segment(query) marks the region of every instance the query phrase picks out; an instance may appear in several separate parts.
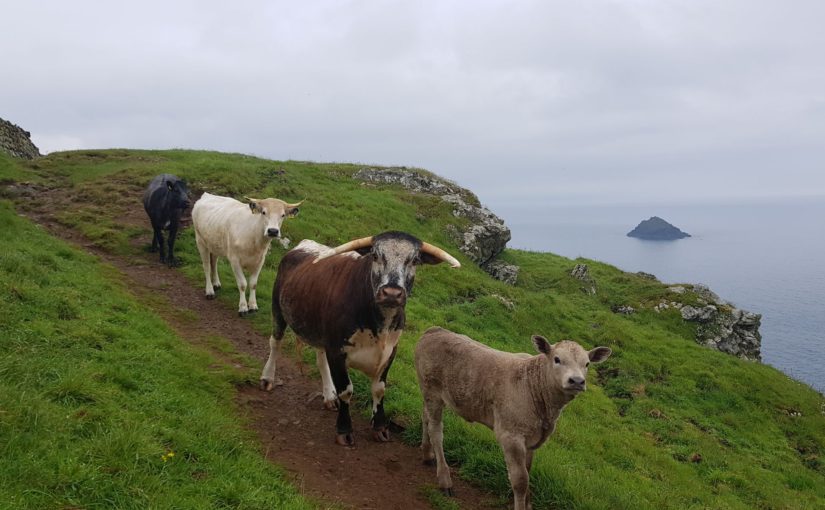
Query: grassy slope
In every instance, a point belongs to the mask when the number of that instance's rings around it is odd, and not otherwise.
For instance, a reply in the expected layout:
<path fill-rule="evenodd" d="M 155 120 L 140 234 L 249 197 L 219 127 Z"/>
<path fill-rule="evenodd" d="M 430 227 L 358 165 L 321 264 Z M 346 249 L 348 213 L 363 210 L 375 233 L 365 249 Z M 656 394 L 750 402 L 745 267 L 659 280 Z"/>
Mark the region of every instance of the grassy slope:
<path fill-rule="evenodd" d="M 82 199 L 60 215 L 103 246 L 124 254 L 134 250 L 128 239 L 145 228 L 120 228 L 117 223 L 127 204 L 139 201 L 142 188 L 155 173 L 172 172 L 189 180 L 191 187 L 229 195 L 275 196 L 289 201 L 309 197 L 299 217 L 285 223 L 285 234 L 295 241 L 308 238 L 331 244 L 389 229 L 401 229 L 447 248 L 466 264 L 459 271 L 440 266 L 421 269 L 408 310 L 408 328 L 391 375 L 387 403 L 389 411 L 408 424 L 407 439 L 413 442 L 419 437 L 420 399 L 411 362 L 415 340 L 429 325 L 443 325 L 501 349 L 530 352 L 529 335 L 540 332 L 549 338 L 573 338 L 588 346 L 603 344 L 613 347 L 615 355 L 590 376 L 592 388 L 568 407 L 554 436 L 537 454 L 532 480 L 536 507 L 587 508 L 810 508 L 825 506 L 825 406 L 821 395 L 769 367 L 746 362 L 695 345 L 692 330 L 674 310 L 657 315 L 648 308 L 628 318 L 610 313 L 611 304 L 648 305 L 667 295 L 664 286 L 589 260 L 600 290 L 597 296 L 585 295 L 567 274 L 575 262 L 552 254 L 508 250 L 503 257 L 522 266 L 519 284 L 513 288 L 493 280 L 460 255 L 444 234 L 444 225 L 456 220 L 447 205 L 432 197 L 413 196 L 399 189 L 365 186 L 349 177 L 359 166 L 270 161 L 238 155 L 184 151 L 108 151 L 61 152 L 12 170 L 28 179 L 68 183 L 79 188 Z M 461 474 L 505 495 L 509 488 L 500 452 L 487 429 L 449 417 L 445 432 L 448 457 L 462 463 Z M 179 244 L 186 274 L 201 286 L 201 270 L 191 231 L 185 231 Z M 274 246 L 259 286 L 259 302 L 266 308 L 281 249 Z M 220 278 L 226 283 L 221 298 L 229 306 L 237 306 L 237 296 L 229 269 L 224 261 Z M 365 379 L 357 377 L 356 391 L 365 407 L 369 391 Z M 250 318 L 263 333 L 269 330 L 268 313 Z M 516 304 L 512 312 L 498 296 Z"/>
<path fill-rule="evenodd" d="M 234 384 L 247 376 L 242 372 L 216 369 L 214 358 L 185 344 L 158 318 L 134 300 L 117 281 L 114 273 L 90 257 L 52 238 L 15 214 L 8 201 L 0 201 L 0 356 L 0 508 L 312 508 L 259 453 L 252 438 L 241 427 L 233 410 Z"/>

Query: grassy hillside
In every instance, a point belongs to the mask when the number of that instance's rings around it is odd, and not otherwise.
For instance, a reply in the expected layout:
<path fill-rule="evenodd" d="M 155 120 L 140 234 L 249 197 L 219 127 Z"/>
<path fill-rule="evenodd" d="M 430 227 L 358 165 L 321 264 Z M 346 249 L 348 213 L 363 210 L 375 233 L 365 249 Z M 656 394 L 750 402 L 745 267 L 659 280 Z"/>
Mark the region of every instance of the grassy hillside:
<path fill-rule="evenodd" d="M 694 326 L 684 323 L 676 310 L 655 314 L 649 305 L 667 296 L 668 301 L 692 298 L 668 294 L 665 286 L 593 261 L 587 261 L 600 291 L 595 297 L 581 292 L 579 282 L 567 276 L 575 261 L 551 254 L 507 250 L 503 258 L 522 267 L 518 285 L 513 288 L 492 279 L 463 257 L 445 235 L 445 225 L 458 222 L 447 205 L 437 198 L 412 195 L 398 188 L 367 186 L 350 177 L 361 166 L 269 161 L 241 155 L 186 151 L 140 151 L 110 150 L 57 153 L 35 161 L 0 166 L 0 180 L 28 180 L 44 187 L 69 187 L 76 198 L 54 211 L 61 221 L 78 229 L 100 246 L 124 256 L 146 248 L 133 240 L 148 231 L 148 222 L 135 212 L 144 186 L 153 175 L 168 171 L 188 180 L 192 189 L 234 196 L 272 196 L 291 201 L 307 198 L 299 216 L 284 223 L 284 234 L 295 242 L 308 237 L 329 245 L 391 229 L 405 230 L 454 253 L 465 266 L 458 271 L 441 266 L 421 268 L 408 309 L 409 322 L 390 378 L 386 405 L 390 414 L 408 426 L 405 439 L 415 444 L 420 435 L 420 398 L 411 361 L 415 339 L 430 325 L 442 325 L 500 349 L 531 352 L 530 335 L 538 332 L 552 339 L 573 338 L 588 347 L 606 344 L 615 350 L 612 358 L 590 374 L 591 388 L 565 410 L 555 434 L 536 456 L 531 480 L 536 508 L 825 508 L 825 403 L 821 395 L 767 366 L 742 361 L 694 344 Z M 509 489 L 502 456 L 488 430 L 448 416 L 444 429 L 448 459 L 460 463 L 461 475 L 505 495 Z M 184 270 L 195 286 L 204 284 L 191 230 L 184 231 L 178 244 Z M 284 251 L 274 245 L 259 284 L 259 303 L 267 309 L 276 266 Z M 221 267 L 221 299 L 230 307 L 237 307 L 237 293 L 226 261 Z M 366 379 L 356 376 L 356 393 L 366 413 L 369 391 Z M 249 318 L 261 332 L 260 342 L 266 342 L 269 314 L 262 313 Z M 641 310 L 630 317 L 612 314 L 613 304 L 629 304 Z M 52 256 L 56 245 L 43 242 L 42 257 Z M 17 202 L 23 211 L 34 200 L 49 200 L 36 197 Z"/>

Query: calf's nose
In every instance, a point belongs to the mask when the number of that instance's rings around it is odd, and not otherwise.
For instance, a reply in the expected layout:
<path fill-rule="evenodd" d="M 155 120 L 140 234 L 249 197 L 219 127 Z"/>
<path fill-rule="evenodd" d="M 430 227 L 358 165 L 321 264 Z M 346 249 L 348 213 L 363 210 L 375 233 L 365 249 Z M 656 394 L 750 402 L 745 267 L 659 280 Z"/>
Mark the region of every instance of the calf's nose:
<path fill-rule="evenodd" d="M 275 228 L 268 228 L 267 231 L 267 235 L 270 237 L 277 237 L 279 234 L 279 229 Z"/>
<path fill-rule="evenodd" d="M 568 379 L 568 383 L 572 385 L 578 386 L 582 386 L 585 384 L 585 380 L 583 377 L 575 376 L 576 377 L 571 377 Z"/>

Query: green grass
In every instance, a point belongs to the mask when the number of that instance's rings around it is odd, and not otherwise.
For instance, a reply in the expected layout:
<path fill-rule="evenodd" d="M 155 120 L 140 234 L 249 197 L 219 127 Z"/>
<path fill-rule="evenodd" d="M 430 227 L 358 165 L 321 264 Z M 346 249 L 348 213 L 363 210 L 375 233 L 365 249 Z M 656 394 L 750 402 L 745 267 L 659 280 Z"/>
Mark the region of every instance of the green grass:
<path fill-rule="evenodd" d="M 8 202 L 0 201 L 0 367 L 0 508 L 312 508 L 270 463 L 263 459 L 252 436 L 243 429 L 234 410 L 235 385 L 249 376 L 245 371 L 219 368 L 214 357 L 183 342 L 155 315 L 126 292 L 113 269 L 51 237 L 16 215 Z"/>
<path fill-rule="evenodd" d="M 444 202 L 390 187 L 364 185 L 350 177 L 361 166 L 270 161 L 238 155 L 188 151 L 111 151 L 61 152 L 19 167 L 25 178 L 70 187 L 83 198 L 61 212 L 61 217 L 109 250 L 127 255 L 143 248 L 132 245 L 131 236 L 148 232 L 148 226 L 124 229 L 119 217 L 140 198 L 143 187 L 156 173 L 171 172 L 189 180 L 192 188 L 235 196 L 273 196 L 291 201 L 307 198 L 299 216 L 284 223 L 284 234 L 295 242 L 308 237 L 329 245 L 391 229 L 405 230 L 449 250 L 463 262 L 464 268 L 424 267 L 419 271 L 414 294 L 407 305 L 408 325 L 389 379 L 387 410 L 407 426 L 404 439 L 414 444 L 420 437 L 420 397 L 412 365 L 412 352 L 418 336 L 431 325 L 442 325 L 500 349 L 531 352 L 530 335 L 538 332 L 552 339 L 573 338 L 588 347 L 605 344 L 614 349 L 613 357 L 590 374 L 590 390 L 567 407 L 553 436 L 537 454 L 531 479 L 535 508 L 825 508 L 825 403 L 821 395 L 768 366 L 745 362 L 694 344 L 695 326 L 685 323 L 676 310 L 654 313 L 650 306 L 665 297 L 690 302 L 696 296 L 667 294 L 666 286 L 587 259 L 599 290 L 595 297 L 581 292 L 580 283 L 567 275 L 576 262 L 553 254 L 506 250 L 503 258 L 522 267 L 517 287 L 494 281 L 464 257 L 448 239 L 444 226 L 459 223 Z M 489 430 L 448 415 L 445 425 L 447 458 L 460 464 L 460 475 L 505 496 L 510 491 L 502 456 Z M 178 245 L 184 272 L 199 287 L 203 277 L 191 230 L 183 231 Z M 259 305 L 268 308 L 275 269 L 284 250 L 274 245 L 258 285 Z M 237 307 L 237 292 L 226 262 L 221 265 L 221 299 L 228 307 Z M 368 413 L 368 384 L 364 377 L 355 376 L 356 395 L 364 413 Z M 250 318 L 265 343 L 269 325 L 267 312 Z M 616 304 L 634 305 L 640 312 L 628 317 L 610 313 L 610 307 Z M 511 311 L 498 296 L 516 304 Z"/>

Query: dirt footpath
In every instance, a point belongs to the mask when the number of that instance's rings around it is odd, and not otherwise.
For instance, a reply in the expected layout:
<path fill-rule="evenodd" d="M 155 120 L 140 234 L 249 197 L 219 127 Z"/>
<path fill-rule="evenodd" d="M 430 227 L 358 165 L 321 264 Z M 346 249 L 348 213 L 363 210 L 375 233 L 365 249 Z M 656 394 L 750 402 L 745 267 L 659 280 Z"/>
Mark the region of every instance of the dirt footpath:
<path fill-rule="evenodd" d="M 373 442 L 369 421 L 354 411 L 353 422 L 356 443 L 354 447 L 341 447 L 334 443 L 335 413 L 323 409 L 321 398 L 312 398 L 320 391 L 320 381 L 302 374 L 296 358 L 286 352 L 279 360 L 277 371 L 285 384 L 268 393 L 247 385 L 238 388 L 239 411 L 246 415 L 249 425 L 259 438 L 268 460 L 286 470 L 303 493 L 318 500 L 323 505 L 340 505 L 346 508 L 371 509 L 430 509 L 422 489 L 436 487 L 435 468 L 423 465 L 418 449 L 401 443 L 397 438 L 389 443 Z M 263 365 L 268 355 L 268 338 L 255 330 L 231 308 L 217 300 L 206 300 L 202 289 L 193 287 L 182 273 L 159 264 L 157 256 L 138 249 L 130 256 L 117 256 L 97 248 L 72 229 L 57 222 L 50 211 L 59 209 L 56 204 L 67 203 L 73 199 L 60 189 L 45 191 L 45 200 L 27 203 L 20 209 L 52 234 L 96 255 L 119 270 L 131 292 L 152 308 L 182 337 L 194 344 L 208 347 L 207 338 L 219 336 L 229 340 L 237 351 L 250 355 Z M 497 499 L 454 477 L 457 499 L 452 499 L 463 508 L 502 508 Z M 141 205 L 136 201 L 135 208 L 120 220 L 127 224 L 149 224 Z M 226 281 L 222 292 L 237 293 L 234 282 Z M 148 245 L 151 239 L 148 235 L 135 243 Z M 268 303 L 261 303 L 261 313 L 268 313 Z M 49 204 L 49 209 L 38 207 L 38 203 Z M 226 364 L 231 361 L 217 354 Z"/>

